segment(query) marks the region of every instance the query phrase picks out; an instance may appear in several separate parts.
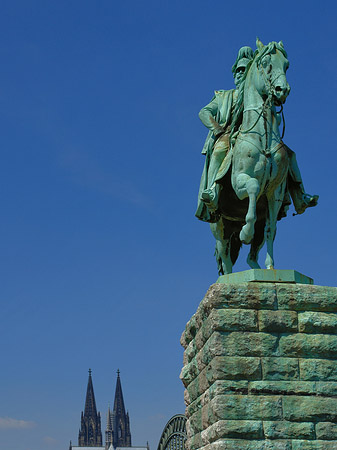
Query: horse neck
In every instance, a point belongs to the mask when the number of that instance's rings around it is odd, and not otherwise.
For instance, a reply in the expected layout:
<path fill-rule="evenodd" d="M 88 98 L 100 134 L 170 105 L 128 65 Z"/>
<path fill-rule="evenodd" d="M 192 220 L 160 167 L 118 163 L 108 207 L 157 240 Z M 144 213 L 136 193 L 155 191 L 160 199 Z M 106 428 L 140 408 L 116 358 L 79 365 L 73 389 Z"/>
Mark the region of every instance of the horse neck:
<path fill-rule="evenodd" d="M 275 108 L 271 107 L 265 108 L 263 115 L 262 111 L 265 103 L 259 91 L 256 86 L 258 77 L 257 69 L 252 68 L 248 74 L 245 82 L 244 95 L 244 109 L 242 125 L 242 131 L 249 130 L 248 134 L 257 138 L 261 138 L 266 148 L 271 148 L 276 144 L 280 142 L 280 135 L 275 113 Z"/>

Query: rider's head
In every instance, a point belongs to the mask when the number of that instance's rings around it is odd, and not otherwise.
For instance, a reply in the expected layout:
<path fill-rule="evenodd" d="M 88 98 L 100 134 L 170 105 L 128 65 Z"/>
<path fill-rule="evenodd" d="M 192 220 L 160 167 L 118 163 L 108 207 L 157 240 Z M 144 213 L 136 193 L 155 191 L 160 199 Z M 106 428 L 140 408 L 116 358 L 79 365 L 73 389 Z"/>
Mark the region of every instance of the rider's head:
<path fill-rule="evenodd" d="M 247 66 L 249 62 L 253 59 L 254 55 L 253 51 L 250 47 L 246 46 L 240 48 L 237 58 L 232 68 L 232 70 L 236 87 L 238 87 L 240 83 L 245 72 Z"/>

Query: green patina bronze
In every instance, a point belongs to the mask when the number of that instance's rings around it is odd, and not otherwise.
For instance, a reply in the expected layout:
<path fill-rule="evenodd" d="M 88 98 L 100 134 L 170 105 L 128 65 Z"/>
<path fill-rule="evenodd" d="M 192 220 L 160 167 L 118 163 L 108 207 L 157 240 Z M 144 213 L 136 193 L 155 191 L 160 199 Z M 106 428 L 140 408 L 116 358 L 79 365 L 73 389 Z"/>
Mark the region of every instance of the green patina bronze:
<path fill-rule="evenodd" d="M 252 269 L 250 270 L 223 275 L 218 278 L 217 283 L 224 283 L 235 284 L 245 282 L 262 282 L 285 283 L 313 284 L 313 279 L 298 272 L 294 270 L 256 269 Z"/>
<path fill-rule="evenodd" d="M 289 63 L 282 42 L 272 42 L 265 46 L 257 39 L 257 49 L 254 53 L 250 47 L 241 47 L 236 61 L 232 69 L 237 89 L 216 91 L 210 103 L 200 111 L 199 117 L 209 131 L 203 150 L 206 157 L 203 173 L 201 178 L 196 215 L 199 219 L 210 223 L 212 232 L 216 240 L 215 252 L 218 265 L 219 274 L 230 274 L 243 242 L 251 246 L 247 261 L 251 268 L 259 270 L 258 255 L 265 242 L 267 247 L 266 267 L 271 270 L 274 266 L 273 245 L 275 237 L 277 220 L 285 217 L 292 199 L 297 214 L 301 214 L 309 207 L 317 205 L 318 195 L 311 196 L 305 192 L 295 153 L 285 145 L 279 130 L 283 106 L 290 91 L 286 76 Z"/>

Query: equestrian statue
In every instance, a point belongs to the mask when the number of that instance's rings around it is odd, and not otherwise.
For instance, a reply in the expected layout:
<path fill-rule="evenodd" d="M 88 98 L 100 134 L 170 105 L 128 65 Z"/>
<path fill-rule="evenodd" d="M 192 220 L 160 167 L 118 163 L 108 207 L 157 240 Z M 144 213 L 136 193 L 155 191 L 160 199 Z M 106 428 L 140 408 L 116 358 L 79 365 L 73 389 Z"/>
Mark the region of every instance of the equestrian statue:
<path fill-rule="evenodd" d="M 196 217 L 210 223 L 211 230 L 216 240 L 215 256 L 217 261 L 219 274 L 230 274 L 237 259 L 242 243 L 251 245 L 247 261 L 251 268 L 260 268 L 257 258 L 262 247 L 266 242 L 267 252 L 265 263 L 267 270 L 274 267 L 273 247 L 277 221 L 285 217 L 292 200 L 297 214 L 302 214 L 308 207 L 317 206 L 318 196 L 306 194 L 294 152 L 284 144 L 279 129 L 283 116 L 283 106 L 290 91 L 286 76 L 289 63 L 282 41 L 265 45 L 257 38 L 255 53 L 249 46 L 242 47 L 232 68 L 236 88 L 227 91 L 223 90 L 216 91 L 210 103 L 200 110 L 199 116 L 202 122 L 209 130 L 202 152 L 206 157 L 200 184 Z"/>

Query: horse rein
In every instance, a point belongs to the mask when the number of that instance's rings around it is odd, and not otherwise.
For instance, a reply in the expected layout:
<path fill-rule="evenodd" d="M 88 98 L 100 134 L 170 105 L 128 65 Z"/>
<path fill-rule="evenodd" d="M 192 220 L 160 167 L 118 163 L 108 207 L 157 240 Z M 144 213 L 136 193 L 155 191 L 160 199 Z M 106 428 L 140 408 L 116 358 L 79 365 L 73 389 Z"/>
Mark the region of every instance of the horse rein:
<path fill-rule="evenodd" d="M 268 90 L 268 96 L 261 107 L 244 109 L 243 112 L 250 110 L 254 110 L 256 111 L 261 108 L 261 111 L 258 116 L 254 124 L 248 130 L 240 131 L 242 134 L 246 134 L 250 132 L 256 125 L 268 107 L 271 107 L 273 104 L 272 99 L 275 92 L 275 88 L 273 84 L 282 74 L 278 74 L 271 82 L 265 72 L 261 63 L 257 63 L 257 67 L 259 71 L 261 71 L 263 78 Z M 283 129 L 282 131 L 281 140 L 283 139 L 285 132 L 285 121 L 283 111 L 283 104 L 281 104 L 281 109 L 277 114 L 281 113 L 283 124 Z"/>

